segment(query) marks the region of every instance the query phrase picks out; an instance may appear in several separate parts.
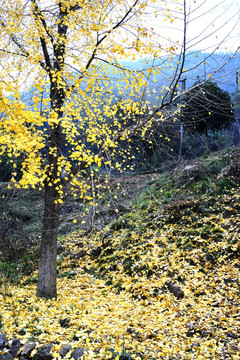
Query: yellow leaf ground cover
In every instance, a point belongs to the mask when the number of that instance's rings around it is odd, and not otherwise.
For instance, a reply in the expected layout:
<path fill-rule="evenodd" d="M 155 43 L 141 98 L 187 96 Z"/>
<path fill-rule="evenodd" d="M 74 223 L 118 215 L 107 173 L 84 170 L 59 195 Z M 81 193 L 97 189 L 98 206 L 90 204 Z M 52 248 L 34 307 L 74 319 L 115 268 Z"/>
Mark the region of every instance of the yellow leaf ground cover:
<path fill-rule="evenodd" d="M 85 350 L 84 359 L 166 359 L 170 360 L 225 359 L 240 359 L 239 337 L 240 329 L 240 218 L 239 185 L 230 179 L 222 179 L 208 185 L 202 180 L 180 190 L 177 186 L 170 195 L 173 201 L 167 202 L 161 190 L 167 191 L 159 181 L 154 182 L 132 202 L 132 211 L 124 213 L 102 230 L 85 235 L 79 230 L 59 239 L 64 247 L 58 258 L 59 277 L 58 282 L 58 299 L 46 300 L 35 298 L 35 284 L 27 284 L 8 288 L 8 294 L 2 291 L 0 295 L 1 306 L 0 315 L 2 330 L 10 338 L 34 339 L 43 344 L 54 342 L 53 352 L 54 360 L 59 357 L 59 350 L 65 343 L 70 343 L 73 349 L 82 346 Z M 172 291 L 174 287 L 182 290 L 179 297 Z"/>
<path fill-rule="evenodd" d="M 215 270 L 208 270 L 204 273 L 197 268 L 193 269 L 185 268 L 188 278 L 183 288 L 185 295 L 183 299 L 177 300 L 173 294 L 165 291 L 156 296 L 150 295 L 144 299 L 133 299 L 132 294 L 123 290 L 119 295 L 115 292 L 101 280 L 95 279 L 90 275 L 79 275 L 74 279 L 62 279 L 58 280 L 59 296 L 57 300 L 44 300 L 35 298 L 35 285 L 22 288 L 10 288 L 12 296 L 2 299 L 1 318 L 4 328 L 9 338 L 14 336 L 26 339 L 33 338 L 43 343 L 54 342 L 54 358 L 58 358 L 58 351 L 63 344 L 70 343 L 74 347 L 82 346 L 87 349 L 85 359 L 111 359 L 113 355 L 110 348 L 121 354 L 125 351 L 135 359 L 222 359 L 223 350 L 233 359 L 239 359 L 240 351 L 237 338 L 239 332 L 240 318 L 239 285 L 236 281 L 239 277 L 239 269 L 224 265 Z M 138 286 L 150 294 L 152 287 L 162 286 L 161 279 L 155 278 L 149 281 L 139 279 Z M 223 281 L 230 278 L 229 282 Z"/>

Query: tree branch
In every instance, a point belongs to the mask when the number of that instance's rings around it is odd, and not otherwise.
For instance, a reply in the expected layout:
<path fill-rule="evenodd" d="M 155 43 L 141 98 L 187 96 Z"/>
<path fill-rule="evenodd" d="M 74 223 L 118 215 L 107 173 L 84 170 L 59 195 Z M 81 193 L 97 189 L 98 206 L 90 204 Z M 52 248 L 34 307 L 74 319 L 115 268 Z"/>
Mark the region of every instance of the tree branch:
<path fill-rule="evenodd" d="M 80 75 L 78 80 L 81 80 L 83 77 L 85 73 L 89 68 L 94 59 L 96 59 L 96 56 L 97 50 L 100 44 L 116 29 L 122 25 L 139 1 L 140 0 L 135 0 L 134 4 L 132 5 L 122 18 L 122 19 L 117 22 L 111 29 L 106 32 L 106 34 L 99 39 L 97 39 L 94 49 L 86 65 L 84 70 L 83 70 L 81 75 Z M 69 91 L 73 91 L 75 87 L 74 85 L 69 88 Z"/>
<path fill-rule="evenodd" d="M 50 80 L 52 76 L 51 72 L 52 68 L 50 57 L 48 51 L 46 42 L 44 38 L 39 34 L 41 44 L 45 61 L 46 65 L 46 70 L 50 77 Z M 40 21 L 42 18 L 41 12 L 35 0 L 31 0 L 34 5 L 33 12 L 34 17 L 35 15 L 35 20 L 36 20 L 40 18 Z M 45 23 L 45 19 L 43 22 L 41 21 L 42 23 Z"/>
<path fill-rule="evenodd" d="M 54 44 L 54 39 L 52 35 L 49 31 L 45 20 L 37 3 L 36 4 L 36 0 L 31 0 L 34 5 L 34 13 L 36 17 L 40 20 L 52 44 Z"/>
<path fill-rule="evenodd" d="M 169 87 L 170 89 L 165 95 L 162 100 L 162 105 L 171 90 L 170 103 L 172 102 L 174 97 L 175 91 L 182 75 L 184 71 L 184 66 L 186 58 L 186 39 L 187 23 L 186 4 L 186 0 L 184 0 L 183 5 L 184 3 L 184 16 L 183 35 L 183 43 L 180 55 L 179 54 L 179 59 L 175 73 L 175 74 L 171 82 Z M 180 68 L 179 72 L 178 74 L 179 65 L 179 61 L 181 65 Z M 182 58 L 182 61 L 179 60 L 181 60 Z"/>
<path fill-rule="evenodd" d="M 29 57 L 29 53 L 28 52 L 24 47 L 18 40 L 16 36 L 12 33 L 10 33 L 10 37 L 14 44 L 17 45 L 18 48 L 23 52 L 25 56 Z M 6 28 L 6 25 L 2 19 L 0 22 L 0 25 L 4 28 Z"/>
<path fill-rule="evenodd" d="M 23 56 L 29 58 L 30 58 L 30 54 L 29 53 L 25 48 L 19 41 L 16 36 L 12 33 L 10 33 L 10 37 L 12 41 L 22 52 L 22 54 L 19 53 L 18 55 Z M 45 66 L 44 62 L 40 61 L 39 63 L 41 67 L 45 70 L 46 70 L 46 66 Z M 6 26 L 6 24 L 1 19 L 0 24 L 4 29 Z"/>
<path fill-rule="evenodd" d="M 108 30 L 106 34 L 99 40 L 97 46 L 112 32 L 116 29 L 122 25 L 128 16 L 132 11 L 135 6 L 136 6 L 139 1 L 140 0 L 136 0 L 134 3 L 129 9 L 123 17 L 117 24 L 112 27 L 112 29 Z"/>

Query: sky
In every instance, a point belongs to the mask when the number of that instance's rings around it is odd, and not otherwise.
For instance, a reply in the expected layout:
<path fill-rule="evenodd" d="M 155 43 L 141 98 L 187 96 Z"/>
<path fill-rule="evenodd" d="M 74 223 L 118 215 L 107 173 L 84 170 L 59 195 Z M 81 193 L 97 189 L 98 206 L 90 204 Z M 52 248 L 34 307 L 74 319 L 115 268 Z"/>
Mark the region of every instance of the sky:
<path fill-rule="evenodd" d="M 186 0 L 187 16 L 187 46 L 186 51 L 193 52 L 201 51 L 205 53 L 218 52 L 235 52 L 240 44 L 240 22 L 239 18 L 240 6 L 240 0 Z M 183 7 L 183 0 L 156 0 L 157 18 L 153 16 L 152 8 L 148 13 L 152 15 L 151 20 L 155 19 L 153 25 L 156 31 L 159 35 L 159 44 L 168 44 L 170 39 L 174 45 L 178 41 L 180 50 L 183 37 L 183 12 L 179 11 L 179 7 Z M 172 13 L 177 19 L 173 22 L 166 18 L 166 9 L 170 9 Z M 23 83 L 28 83 L 25 78 Z M 130 4 L 134 0 L 129 0 Z M 148 27 L 152 25 L 148 23 Z"/>
<path fill-rule="evenodd" d="M 186 0 L 187 18 L 187 51 L 197 51 L 210 52 L 214 50 L 228 52 L 230 51 L 235 52 L 240 44 L 240 19 L 239 21 L 240 4 L 239 0 Z M 166 1 L 165 6 L 169 7 L 174 15 L 178 18 L 173 22 L 163 22 L 160 15 L 156 24 L 159 34 L 161 34 L 162 40 L 167 42 L 170 38 L 174 42 L 178 41 L 182 44 L 183 34 L 183 10 L 181 13 L 177 10 L 177 6 L 183 4 L 183 0 L 178 1 L 170 0 L 171 1 Z"/>
<path fill-rule="evenodd" d="M 200 49 L 209 47 L 212 49 L 217 46 L 219 51 L 236 51 L 240 44 L 240 22 L 239 18 L 240 10 L 240 2 L 237 0 L 195 0 L 197 1 L 190 0 L 188 6 L 190 10 L 188 36 L 191 40 L 189 44 L 193 47 L 199 47 Z M 200 41 L 197 42 L 194 38 L 198 36 Z"/>

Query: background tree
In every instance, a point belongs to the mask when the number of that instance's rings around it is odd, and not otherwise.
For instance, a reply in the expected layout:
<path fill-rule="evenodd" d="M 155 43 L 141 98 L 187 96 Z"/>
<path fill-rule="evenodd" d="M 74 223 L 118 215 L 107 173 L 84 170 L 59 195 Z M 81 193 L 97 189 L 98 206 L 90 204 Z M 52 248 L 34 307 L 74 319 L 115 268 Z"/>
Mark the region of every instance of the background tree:
<path fill-rule="evenodd" d="M 234 132 L 235 142 L 237 144 L 239 144 L 240 140 L 240 71 L 238 68 L 236 71 L 236 89 L 232 94 L 232 99 L 236 121 L 236 131 Z"/>
<path fill-rule="evenodd" d="M 215 132 L 219 130 L 228 128 L 233 123 L 235 119 L 230 95 L 219 87 L 216 83 L 210 80 L 201 85 L 201 82 L 196 83 L 192 89 L 185 95 L 184 101 L 184 105 L 181 111 L 181 120 L 190 132 L 205 134 L 206 140 L 206 146 L 208 149 L 208 130 Z"/>

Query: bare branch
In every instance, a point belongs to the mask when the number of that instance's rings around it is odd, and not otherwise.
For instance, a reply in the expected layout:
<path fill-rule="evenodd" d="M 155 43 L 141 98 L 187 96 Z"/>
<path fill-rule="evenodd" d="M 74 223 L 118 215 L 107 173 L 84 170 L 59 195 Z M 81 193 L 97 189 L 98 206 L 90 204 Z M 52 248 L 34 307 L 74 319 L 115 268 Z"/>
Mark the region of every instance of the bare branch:
<path fill-rule="evenodd" d="M 47 34 L 52 44 L 54 44 L 54 39 L 48 28 L 45 20 L 37 3 L 36 4 L 36 0 L 31 0 L 34 5 L 34 13 L 36 17 L 40 20 L 43 26 L 43 27 Z"/>
<path fill-rule="evenodd" d="M 107 31 L 105 35 L 100 38 L 101 39 L 97 38 L 97 40 L 95 46 L 91 55 L 86 65 L 84 71 L 83 69 L 81 76 L 80 74 L 79 80 L 81 80 L 91 65 L 94 59 L 95 60 L 96 59 L 96 55 L 99 45 L 116 29 L 123 25 L 124 23 L 127 19 L 129 15 L 133 10 L 136 6 L 139 1 L 140 0 L 135 0 L 134 4 L 130 7 L 123 17 L 109 30 Z M 69 88 L 69 91 L 73 91 L 75 87 L 74 85 Z"/>
<path fill-rule="evenodd" d="M 50 76 L 51 78 L 51 73 L 52 67 L 50 57 L 48 51 L 46 42 L 44 38 L 40 35 L 40 40 L 42 48 L 45 61 L 46 65 L 46 69 L 48 73 Z M 35 0 L 31 0 L 34 5 L 33 13 L 35 17 L 35 20 L 40 19 L 43 24 L 44 27 L 46 31 L 46 29 L 44 25 L 45 24 L 45 20 L 43 19 L 39 8 L 37 5 Z"/>
<path fill-rule="evenodd" d="M 25 56 L 29 57 L 29 53 L 28 52 L 25 48 L 19 41 L 16 36 L 12 33 L 10 33 L 10 37 L 13 43 L 23 52 L 24 56 Z M 0 22 L 0 24 L 5 30 L 6 26 L 6 25 L 2 19 Z"/>

